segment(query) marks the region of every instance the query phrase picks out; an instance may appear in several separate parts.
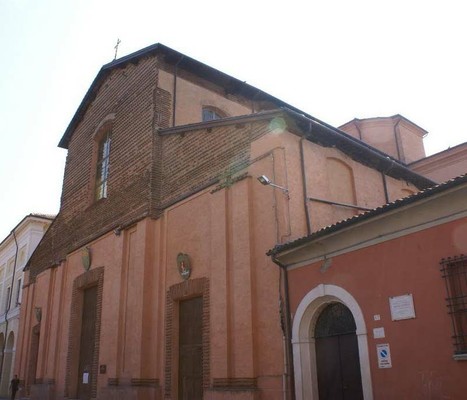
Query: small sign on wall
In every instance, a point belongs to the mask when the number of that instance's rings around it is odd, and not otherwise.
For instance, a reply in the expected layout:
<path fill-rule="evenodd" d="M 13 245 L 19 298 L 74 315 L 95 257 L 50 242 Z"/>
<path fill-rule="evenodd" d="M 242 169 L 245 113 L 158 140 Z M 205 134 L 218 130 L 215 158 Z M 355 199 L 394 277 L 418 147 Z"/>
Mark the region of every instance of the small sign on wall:
<path fill-rule="evenodd" d="M 374 328 L 373 331 L 373 336 L 375 339 L 384 338 L 385 338 L 385 332 L 384 327 L 380 327 L 378 328 Z"/>
<path fill-rule="evenodd" d="M 376 346 L 378 358 L 378 367 L 381 368 L 391 368 L 392 364 L 390 350 L 389 344 L 378 344 Z"/>
<path fill-rule="evenodd" d="M 405 295 L 390 297 L 389 300 L 391 315 L 392 320 L 395 321 L 400 320 L 411 319 L 415 318 L 415 312 L 414 307 L 413 298 L 412 294 L 407 294 Z"/>

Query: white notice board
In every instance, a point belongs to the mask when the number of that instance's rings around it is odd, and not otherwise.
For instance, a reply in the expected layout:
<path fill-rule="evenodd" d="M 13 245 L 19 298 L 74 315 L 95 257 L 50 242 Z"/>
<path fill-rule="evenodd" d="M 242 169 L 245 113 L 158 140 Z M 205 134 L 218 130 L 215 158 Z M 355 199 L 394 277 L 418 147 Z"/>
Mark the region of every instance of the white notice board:
<path fill-rule="evenodd" d="M 414 307 L 413 298 L 412 294 L 407 294 L 405 295 L 390 297 L 389 300 L 392 321 L 400 320 L 411 319 L 415 318 L 415 312 Z"/>

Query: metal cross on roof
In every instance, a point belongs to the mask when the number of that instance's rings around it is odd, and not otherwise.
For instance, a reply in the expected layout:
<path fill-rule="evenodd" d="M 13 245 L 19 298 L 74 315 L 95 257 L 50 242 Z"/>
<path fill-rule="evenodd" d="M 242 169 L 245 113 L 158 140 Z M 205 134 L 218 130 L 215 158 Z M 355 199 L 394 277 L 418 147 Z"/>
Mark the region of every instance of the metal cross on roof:
<path fill-rule="evenodd" d="M 115 49 L 115 53 L 114 60 L 116 60 L 117 56 L 118 49 L 119 45 L 121 42 L 119 38 L 117 40 L 116 46 L 114 47 Z"/>

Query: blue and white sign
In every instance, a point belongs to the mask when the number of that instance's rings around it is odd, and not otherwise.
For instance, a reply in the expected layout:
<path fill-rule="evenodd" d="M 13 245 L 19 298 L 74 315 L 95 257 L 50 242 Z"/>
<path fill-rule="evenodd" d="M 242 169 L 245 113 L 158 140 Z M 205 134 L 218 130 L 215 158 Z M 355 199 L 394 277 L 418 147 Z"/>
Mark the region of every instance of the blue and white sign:
<path fill-rule="evenodd" d="M 376 347 L 378 358 L 378 367 L 381 368 L 391 368 L 392 364 L 390 350 L 389 344 L 378 344 Z"/>

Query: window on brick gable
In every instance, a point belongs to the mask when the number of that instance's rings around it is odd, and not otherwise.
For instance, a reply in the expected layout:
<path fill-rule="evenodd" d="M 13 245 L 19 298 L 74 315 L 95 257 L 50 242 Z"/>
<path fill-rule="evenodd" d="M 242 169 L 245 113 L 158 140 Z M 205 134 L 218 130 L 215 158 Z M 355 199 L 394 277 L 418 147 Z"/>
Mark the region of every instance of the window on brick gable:
<path fill-rule="evenodd" d="M 109 170 L 109 163 L 111 140 L 111 129 L 107 129 L 99 136 L 97 155 L 96 171 L 95 190 L 95 200 L 99 200 L 107 197 L 108 182 Z"/>
<path fill-rule="evenodd" d="M 211 107 L 203 107 L 202 114 L 202 121 L 204 122 L 213 120 L 217 120 L 225 117 L 225 114 L 221 111 L 215 108 Z"/>

